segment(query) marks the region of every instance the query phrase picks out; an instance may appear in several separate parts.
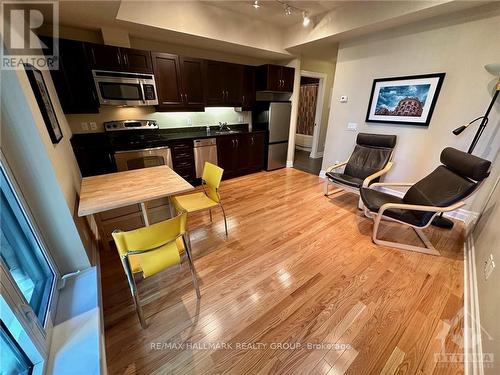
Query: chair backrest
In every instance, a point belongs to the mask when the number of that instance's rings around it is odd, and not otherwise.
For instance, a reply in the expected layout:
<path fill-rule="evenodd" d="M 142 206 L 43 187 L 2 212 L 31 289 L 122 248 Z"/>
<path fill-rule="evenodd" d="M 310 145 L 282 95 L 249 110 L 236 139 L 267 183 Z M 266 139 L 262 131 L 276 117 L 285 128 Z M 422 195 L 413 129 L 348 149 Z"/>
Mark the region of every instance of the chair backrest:
<path fill-rule="evenodd" d="M 396 135 L 371 134 L 367 133 L 359 133 L 357 137 L 355 149 L 349 159 L 344 171 L 344 174 L 364 180 L 367 177 L 384 168 L 390 160 L 397 139 Z"/>
<path fill-rule="evenodd" d="M 207 196 L 216 202 L 220 202 L 220 197 L 218 193 L 219 186 L 221 181 L 224 170 L 216 165 L 208 162 L 205 162 L 202 178 L 205 183 L 204 187 L 206 192 Z"/>
<path fill-rule="evenodd" d="M 489 170 L 491 166 L 491 162 L 473 155 L 448 147 L 443 150 L 440 156 L 442 165 L 438 166 L 435 170 L 412 186 L 407 192 L 403 198 L 403 202 L 408 204 L 429 206 L 446 207 L 464 199 L 471 195 L 478 186 L 480 182 L 489 176 Z M 422 223 L 427 224 L 432 217 L 434 213 L 430 212 L 416 212 L 416 216 L 420 217 Z"/>
<path fill-rule="evenodd" d="M 120 256 L 124 255 L 129 251 L 135 250 L 136 251 L 154 249 L 173 240 L 186 232 L 187 211 L 184 211 L 173 218 L 144 227 L 126 232 L 113 232 L 112 235 Z"/>

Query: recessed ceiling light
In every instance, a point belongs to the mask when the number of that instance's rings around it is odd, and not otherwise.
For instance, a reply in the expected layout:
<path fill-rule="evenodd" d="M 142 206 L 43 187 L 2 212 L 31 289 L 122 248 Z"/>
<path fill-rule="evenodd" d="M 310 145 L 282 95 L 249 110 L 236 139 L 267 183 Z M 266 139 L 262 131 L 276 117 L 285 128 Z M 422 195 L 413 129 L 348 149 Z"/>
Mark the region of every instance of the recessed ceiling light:
<path fill-rule="evenodd" d="M 253 4 L 253 6 L 256 10 L 257 9 L 261 6 L 260 5 L 258 0 L 255 0 Z"/>
<path fill-rule="evenodd" d="M 303 17 L 303 26 L 306 27 L 310 24 L 310 19 L 308 15 L 308 12 L 307 11 L 303 11 L 302 13 Z"/>

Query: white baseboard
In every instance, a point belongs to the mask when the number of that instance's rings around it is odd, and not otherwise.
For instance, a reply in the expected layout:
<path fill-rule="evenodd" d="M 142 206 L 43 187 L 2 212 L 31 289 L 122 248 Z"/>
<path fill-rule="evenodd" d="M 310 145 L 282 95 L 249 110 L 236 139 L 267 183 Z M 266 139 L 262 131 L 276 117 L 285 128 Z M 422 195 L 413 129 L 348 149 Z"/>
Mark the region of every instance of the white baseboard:
<path fill-rule="evenodd" d="M 298 150 L 310 152 L 312 149 L 313 148 L 309 146 L 305 146 L 297 145 L 296 143 L 295 148 L 296 149 Z"/>
<path fill-rule="evenodd" d="M 464 371 L 465 375 L 484 375 L 482 340 L 482 328 L 480 322 L 479 303 L 477 285 L 477 271 L 475 257 L 474 241 L 472 236 L 467 236 L 464 246 L 464 338 Z"/>
<path fill-rule="evenodd" d="M 286 168 L 293 168 L 293 161 L 291 161 L 287 160 L 286 164 Z"/>
<path fill-rule="evenodd" d="M 326 172 L 325 170 L 321 170 L 319 174 L 319 177 L 324 178 L 322 179 L 326 178 Z"/>
<path fill-rule="evenodd" d="M 324 152 L 316 152 L 315 154 L 310 156 L 310 157 L 315 159 L 318 158 L 322 158 L 324 154 Z"/>

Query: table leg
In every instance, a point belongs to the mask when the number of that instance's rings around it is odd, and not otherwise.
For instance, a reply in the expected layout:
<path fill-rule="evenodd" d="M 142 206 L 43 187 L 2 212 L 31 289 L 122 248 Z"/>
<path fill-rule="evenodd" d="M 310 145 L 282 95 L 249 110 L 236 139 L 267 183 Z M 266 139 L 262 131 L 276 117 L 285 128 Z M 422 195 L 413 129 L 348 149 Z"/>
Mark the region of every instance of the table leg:
<path fill-rule="evenodd" d="M 174 206 L 173 208 L 173 203 L 171 197 L 169 196 L 168 198 L 170 214 L 171 218 L 175 217 L 176 216 Z"/>
<path fill-rule="evenodd" d="M 146 205 L 143 201 L 142 203 L 140 203 L 143 216 L 145 226 L 149 226 L 149 220 L 147 212 Z"/>

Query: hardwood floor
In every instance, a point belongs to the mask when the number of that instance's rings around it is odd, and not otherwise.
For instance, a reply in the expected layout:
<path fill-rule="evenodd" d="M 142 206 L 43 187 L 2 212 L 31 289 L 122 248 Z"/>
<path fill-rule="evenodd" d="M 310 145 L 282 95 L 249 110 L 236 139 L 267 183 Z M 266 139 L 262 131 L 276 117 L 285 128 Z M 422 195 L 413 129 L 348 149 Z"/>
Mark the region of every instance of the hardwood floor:
<path fill-rule="evenodd" d="M 357 196 L 346 192 L 326 198 L 322 193 L 322 180 L 316 176 L 290 168 L 269 172 L 263 172 L 222 182 L 221 193 L 228 217 L 229 237 L 225 238 L 222 214 L 214 211 L 214 224 L 210 223 L 208 213 L 193 214 L 189 221 L 195 264 L 199 278 L 202 298 L 197 302 L 186 263 L 139 282 L 139 290 L 149 328 L 141 330 L 119 259 L 114 251 L 101 253 L 101 258 L 107 361 L 109 374 L 212 374 L 216 373 L 249 374 L 327 374 L 464 373 L 461 363 L 436 362 L 436 356 L 445 353 L 462 353 L 463 261 L 461 223 L 451 231 L 435 228 L 424 230 L 432 242 L 444 255 L 439 257 L 375 246 L 370 239 L 372 224 L 357 208 Z M 418 239 L 411 229 L 394 223 L 383 223 L 381 234 L 382 238 L 418 244 Z"/>

